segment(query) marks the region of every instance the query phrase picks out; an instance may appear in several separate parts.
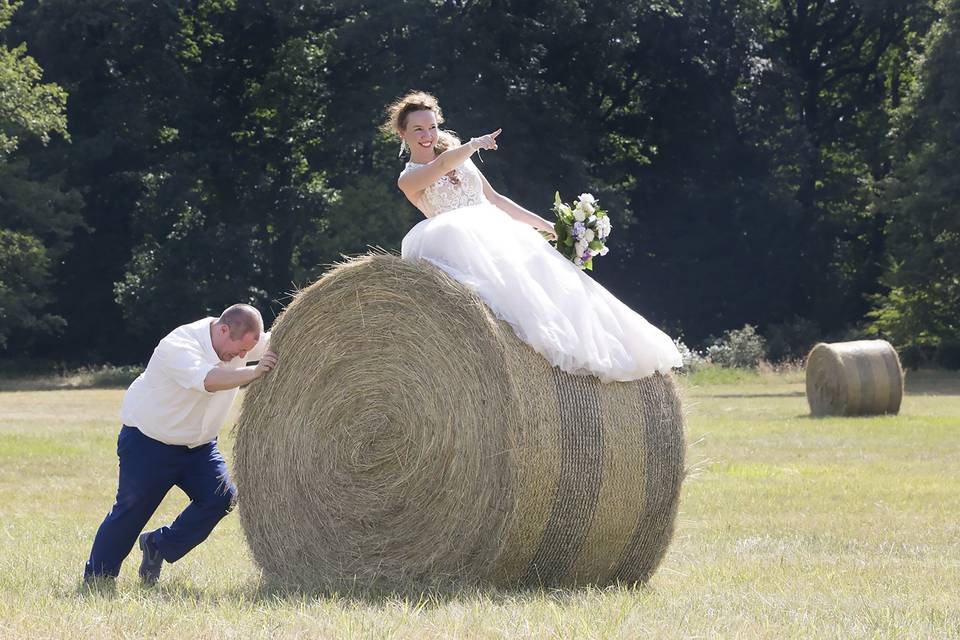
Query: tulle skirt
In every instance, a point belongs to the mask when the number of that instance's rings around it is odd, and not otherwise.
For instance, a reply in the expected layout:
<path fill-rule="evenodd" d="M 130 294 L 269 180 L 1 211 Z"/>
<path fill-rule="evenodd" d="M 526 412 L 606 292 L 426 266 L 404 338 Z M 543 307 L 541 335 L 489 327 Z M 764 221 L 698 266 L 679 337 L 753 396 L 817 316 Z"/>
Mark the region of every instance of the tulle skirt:
<path fill-rule="evenodd" d="M 671 338 L 624 304 L 598 283 L 555 250 L 538 232 L 490 204 L 480 204 L 451 211 L 423 220 L 410 230 L 402 241 L 402 257 L 409 260 L 426 259 L 476 292 L 497 316 L 511 325 L 518 336 L 552 364 L 570 373 L 596 376 L 604 382 L 634 380 L 682 366 L 681 356 Z"/>

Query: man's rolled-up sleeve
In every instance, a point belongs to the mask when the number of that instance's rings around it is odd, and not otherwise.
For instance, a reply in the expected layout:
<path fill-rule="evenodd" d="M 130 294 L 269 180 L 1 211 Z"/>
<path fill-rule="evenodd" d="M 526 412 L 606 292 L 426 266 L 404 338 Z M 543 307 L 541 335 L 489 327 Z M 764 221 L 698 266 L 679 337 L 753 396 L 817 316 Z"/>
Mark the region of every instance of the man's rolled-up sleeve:
<path fill-rule="evenodd" d="M 154 355 L 163 372 L 181 387 L 208 393 L 204 385 L 204 381 L 207 375 L 216 365 L 207 361 L 199 346 L 186 341 L 170 339 L 165 339 L 157 346 Z"/>

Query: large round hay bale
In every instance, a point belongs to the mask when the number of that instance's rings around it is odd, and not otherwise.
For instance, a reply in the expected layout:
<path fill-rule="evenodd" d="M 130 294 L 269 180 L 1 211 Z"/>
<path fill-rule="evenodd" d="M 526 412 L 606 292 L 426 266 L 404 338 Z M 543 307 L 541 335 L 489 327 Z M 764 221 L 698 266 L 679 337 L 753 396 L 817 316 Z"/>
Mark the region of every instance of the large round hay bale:
<path fill-rule="evenodd" d="M 602 384 L 595 378 L 569 375 L 556 369 L 528 347 L 470 291 L 428 263 L 412 264 L 392 255 L 372 255 L 337 266 L 297 296 L 274 324 L 272 341 L 282 360 L 275 372 L 248 388 L 236 430 L 235 467 L 241 523 L 254 557 L 268 578 L 299 587 L 402 589 L 438 584 L 555 585 L 645 581 L 658 566 L 670 541 L 684 469 L 683 414 L 672 377 L 657 375 L 638 382 Z"/>
<path fill-rule="evenodd" d="M 861 415 L 895 414 L 899 411 L 903 394 L 903 373 L 896 350 L 885 340 L 867 340 L 839 343 L 820 343 L 814 346 L 806 359 L 806 395 L 813 416 L 838 415 L 842 416 Z"/>

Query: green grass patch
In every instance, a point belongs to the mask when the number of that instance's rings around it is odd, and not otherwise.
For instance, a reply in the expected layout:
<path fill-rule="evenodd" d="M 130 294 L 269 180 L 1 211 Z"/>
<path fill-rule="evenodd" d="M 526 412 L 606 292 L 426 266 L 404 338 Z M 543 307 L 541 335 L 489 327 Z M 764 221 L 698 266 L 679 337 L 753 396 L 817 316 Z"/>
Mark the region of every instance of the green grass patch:
<path fill-rule="evenodd" d="M 39 372 L 30 367 L 25 366 L 19 370 L 13 365 L 3 366 L 4 373 L 0 378 L 0 391 L 24 391 L 97 388 L 126 388 L 143 371 L 143 367 L 138 365 L 115 366 L 107 364 L 89 367 L 83 367 L 70 369 L 60 368 Z"/>
<path fill-rule="evenodd" d="M 765 362 L 755 369 L 724 367 L 713 364 L 705 364 L 699 365 L 691 371 L 680 374 L 680 378 L 692 386 L 735 384 L 778 384 L 802 381 L 804 373 L 801 364 L 791 363 L 775 366 Z"/>

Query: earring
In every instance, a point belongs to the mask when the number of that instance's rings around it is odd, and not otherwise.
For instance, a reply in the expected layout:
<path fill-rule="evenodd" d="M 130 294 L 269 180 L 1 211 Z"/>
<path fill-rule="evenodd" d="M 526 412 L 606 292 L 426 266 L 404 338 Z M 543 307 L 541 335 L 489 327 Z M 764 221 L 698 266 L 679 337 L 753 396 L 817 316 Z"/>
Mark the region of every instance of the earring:
<path fill-rule="evenodd" d="M 406 150 L 406 143 L 405 139 L 401 139 L 401 141 L 400 150 L 398 154 L 398 158 L 401 158 Z"/>

